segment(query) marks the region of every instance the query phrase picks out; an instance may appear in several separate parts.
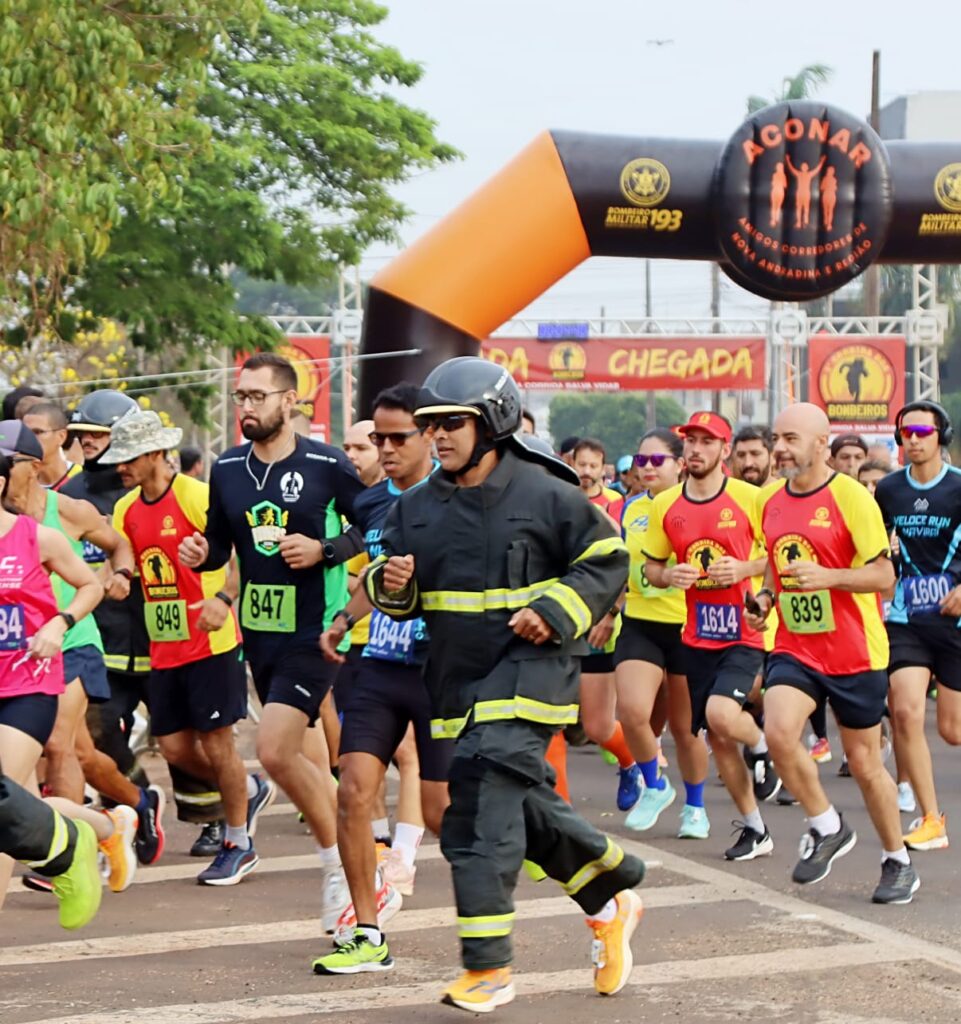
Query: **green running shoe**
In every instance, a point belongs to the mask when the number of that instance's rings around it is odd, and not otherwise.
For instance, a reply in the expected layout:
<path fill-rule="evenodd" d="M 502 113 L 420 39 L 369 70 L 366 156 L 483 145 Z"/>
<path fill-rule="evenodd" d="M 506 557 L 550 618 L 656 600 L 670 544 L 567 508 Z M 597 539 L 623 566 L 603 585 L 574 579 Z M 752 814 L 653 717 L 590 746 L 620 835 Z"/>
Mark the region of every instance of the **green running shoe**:
<path fill-rule="evenodd" d="M 79 929 L 91 921 L 99 910 L 102 894 L 102 883 L 98 862 L 98 842 L 92 827 L 85 822 L 71 819 L 77 830 L 77 839 L 72 862 L 65 872 L 52 878 L 53 889 L 59 901 L 59 919 L 62 927 L 69 930 Z"/>
<path fill-rule="evenodd" d="M 353 974 L 388 971 L 393 968 L 394 962 L 389 953 L 386 937 L 382 934 L 382 942 L 375 946 L 364 932 L 356 930 L 352 941 L 338 947 L 331 953 L 313 960 L 313 973 L 327 975 Z"/>

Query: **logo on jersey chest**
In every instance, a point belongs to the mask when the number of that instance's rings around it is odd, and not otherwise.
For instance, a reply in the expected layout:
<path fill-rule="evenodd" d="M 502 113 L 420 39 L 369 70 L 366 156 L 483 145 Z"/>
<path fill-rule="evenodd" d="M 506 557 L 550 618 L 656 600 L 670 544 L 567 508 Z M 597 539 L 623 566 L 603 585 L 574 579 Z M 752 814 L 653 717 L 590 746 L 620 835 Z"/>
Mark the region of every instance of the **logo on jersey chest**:
<path fill-rule="evenodd" d="M 304 478 L 298 471 L 289 471 L 284 473 L 280 480 L 281 500 L 286 504 L 294 503 L 298 501 L 304 488 Z"/>
<path fill-rule="evenodd" d="M 152 599 L 157 599 L 177 596 L 179 592 L 177 585 L 177 573 L 175 567 L 165 552 L 159 546 L 152 546 L 145 549 L 140 556 L 140 567 L 141 575 L 148 597 Z"/>
<path fill-rule="evenodd" d="M 738 524 L 734 516 L 734 511 L 729 507 L 725 507 L 720 511 L 719 518 L 717 525 L 717 529 L 729 529 L 736 528 Z"/>
<path fill-rule="evenodd" d="M 163 517 L 162 523 L 161 536 L 172 536 L 177 534 L 176 524 L 173 516 L 168 514 Z"/>
<path fill-rule="evenodd" d="M 830 517 L 830 513 L 828 507 L 820 506 L 815 511 L 814 516 L 808 523 L 809 527 L 822 528 L 831 528 L 832 524 Z"/>
<path fill-rule="evenodd" d="M 278 552 L 280 542 L 285 535 L 289 513 L 270 501 L 262 501 L 246 512 L 246 518 L 251 529 L 255 550 L 266 556 L 272 556 Z"/>
<path fill-rule="evenodd" d="M 773 554 L 775 563 L 782 585 L 786 589 L 796 589 L 799 585 L 792 575 L 785 575 L 785 570 L 798 561 L 818 562 L 817 557 L 809 541 L 800 534 L 785 534 L 777 540 L 773 547 Z"/>
<path fill-rule="evenodd" d="M 688 546 L 685 556 L 685 560 L 699 570 L 699 577 L 695 584 L 696 589 L 715 589 L 723 587 L 708 575 L 708 571 L 712 564 L 728 554 L 725 548 L 716 541 L 709 539 L 701 539 Z"/>
<path fill-rule="evenodd" d="M 16 555 L 7 555 L 0 558 L 0 589 L 17 589 L 22 586 L 25 576 L 25 568 Z"/>
<path fill-rule="evenodd" d="M 915 512 L 926 512 L 929 508 L 929 501 L 925 498 L 917 498 L 914 503 L 913 507 Z"/>

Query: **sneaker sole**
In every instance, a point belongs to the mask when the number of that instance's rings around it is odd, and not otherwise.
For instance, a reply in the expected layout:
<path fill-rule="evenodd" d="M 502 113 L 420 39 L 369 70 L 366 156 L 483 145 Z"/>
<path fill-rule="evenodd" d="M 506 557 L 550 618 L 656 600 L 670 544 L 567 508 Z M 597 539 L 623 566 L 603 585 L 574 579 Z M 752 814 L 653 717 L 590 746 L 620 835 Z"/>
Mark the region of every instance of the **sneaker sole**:
<path fill-rule="evenodd" d="M 113 884 L 108 882 L 111 891 L 117 893 L 125 891 L 132 883 L 136 873 L 138 862 L 134 847 L 137 817 L 136 812 L 131 809 L 133 815 L 122 815 L 123 821 L 123 826 L 120 836 L 127 869 L 124 884 L 115 888 Z"/>
<path fill-rule="evenodd" d="M 277 792 L 277 788 L 274 782 L 268 779 L 263 779 L 268 791 L 266 796 L 261 805 L 256 808 L 251 814 L 248 821 L 247 828 L 248 836 L 252 839 L 255 837 L 258 825 L 258 820 L 261 813 L 274 803 Z"/>
<path fill-rule="evenodd" d="M 166 803 L 166 798 L 162 789 L 158 786 L 150 786 L 149 790 L 156 793 L 158 800 L 155 818 L 156 829 L 158 842 L 155 855 L 149 860 L 142 860 L 139 855 L 139 849 L 137 852 L 138 862 L 145 866 L 149 866 L 156 863 L 163 854 L 165 847 L 165 834 L 162 825 L 162 819 Z"/>
<path fill-rule="evenodd" d="M 486 1002 L 482 1004 L 458 1000 L 449 993 L 445 993 L 441 1000 L 443 1004 L 450 1005 L 473 1013 L 488 1013 L 501 1006 L 506 1005 L 513 1001 L 515 997 L 515 989 L 512 982 L 493 996 Z"/>
<path fill-rule="evenodd" d="M 935 839 L 929 840 L 919 843 L 910 843 L 906 837 L 903 837 L 903 841 L 908 848 L 915 851 L 931 851 L 941 849 L 945 849 L 949 847 L 949 840 L 947 836 L 943 836 Z"/>
<path fill-rule="evenodd" d="M 830 874 L 833 863 L 838 859 L 851 851 L 857 843 L 857 833 L 853 830 L 851 835 L 847 841 L 843 844 L 827 863 L 825 872 L 816 878 L 804 881 L 799 881 L 792 876 L 792 881 L 799 885 L 811 885 L 816 884 L 824 880 Z"/>
<path fill-rule="evenodd" d="M 222 887 L 236 885 L 248 874 L 256 868 L 260 861 L 259 856 L 255 856 L 255 859 L 242 867 L 236 874 L 227 878 L 217 879 L 204 879 L 197 877 L 198 884 L 206 886 L 217 886 Z"/>
<path fill-rule="evenodd" d="M 710 836 L 710 830 L 703 832 L 686 831 L 682 829 L 677 832 L 677 839 L 702 840 L 707 840 Z"/>
<path fill-rule="evenodd" d="M 650 822 L 642 825 L 631 824 L 629 818 L 625 820 L 625 826 L 633 831 L 644 832 L 649 830 L 655 826 L 661 814 L 665 810 L 673 804 L 677 795 L 676 790 L 672 789 L 670 799 L 659 808 Z"/>
<path fill-rule="evenodd" d="M 391 971 L 394 965 L 393 957 L 388 957 L 385 961 L 371 962 L 334 969 L 328 968 L 315 961 L 312 968 L 315 974 L 328 976 L 343 975 L 353 975 L 363 973 L 374 973 Z"/>
<path fill-rule="evenodd" d="M 761 856 L 766 856 L 772 854 L 774 849 L 773 838 L 769 836 L 756 846 L 753 850 L 746 854 L 734 857 L 728 855 L 727 851 L 724 852 L 725 859 L 735 862 L 749 861 Z"/>
<path fill-rule="evenodd" d="M 54 894 L 52 881 L 43 876 L 23 875 L 21 881 L 24 888 L 30 891 L 48 894 Z"/>
<path fill-rule="evenodd" d="M 612 990 L 605 992 L 596 989 L 600 995 L 607 996 L 615 995 L 624 988 L 628 981 L 633 967 L 633 956 L 630 944 L 631 939 L 639 924 L 643 915 L 643 903 L 640 897 L 632 890 L 627 890 L 627 898 L 631 905 L 631 909 L 627 920 L 624 925 L 622 939 L 622 968 L 621 975 L 616 985 Z"/>
<path fill-rule="evenodd" d="M 884 899 L 880 899 L 872 895 L 872 902 L 884 905 L 905 905 L 912 902 L 914 894 L 919 890 L 921 883 L 920 878 L 916 878 L 907 896 L 901 898 L 888 900 Z"/>

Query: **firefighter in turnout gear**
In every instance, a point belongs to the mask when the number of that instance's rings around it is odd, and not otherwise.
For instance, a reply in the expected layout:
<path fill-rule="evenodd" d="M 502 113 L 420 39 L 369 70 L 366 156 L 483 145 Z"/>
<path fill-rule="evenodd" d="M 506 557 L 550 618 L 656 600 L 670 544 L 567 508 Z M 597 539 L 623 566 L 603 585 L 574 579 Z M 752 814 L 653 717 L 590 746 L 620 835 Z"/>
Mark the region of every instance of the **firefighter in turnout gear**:
<path fill-rule="evenodd" d="M 465 974 L 445 991 L 444 1002 L 480 1013 L 511 1001 L 513 890 L 524 859 L 536 863 L 582 907 L 594 932 L 595 988 L 610 995 L 625 985 L 632 965 L 629 941 L 641 915 L 641 901 L 632 890 L 644 877 L 644 864 L 584 821 L 555 793 L 544 753 L 554 732 L 577 720 L 578 666 L 591 626 L 615 605 L 628 577 L 628 551 L 612 525 L 571 483 L 570 470 L 553 457 L 527 448 L 514 435 L 522 419 L 518 386 L 505 370 L 483 359 L 460 356 L 432 371 L 422 388 L 415 422 L 432 436 L 441 468 L 421 487 L 404 493 L 391 511 L 383 536 L 384 554 L 374 561 L 366 577 L 367 593 L 376 607 L 399 620 L 422 615 L 432 640 L 424 675 L 432 704 L 432 734 L 457 740 L 449 780 L 451 804 L 444 818 L 440 846 L 452 869 Z"/>

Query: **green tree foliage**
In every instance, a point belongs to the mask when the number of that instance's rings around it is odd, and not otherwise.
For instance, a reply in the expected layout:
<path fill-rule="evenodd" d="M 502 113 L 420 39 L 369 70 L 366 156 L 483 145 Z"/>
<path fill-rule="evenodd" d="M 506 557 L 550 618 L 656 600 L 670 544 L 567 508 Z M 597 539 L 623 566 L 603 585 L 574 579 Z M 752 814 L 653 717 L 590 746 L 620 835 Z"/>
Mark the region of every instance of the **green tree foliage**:
<path fill-rule="evenodd" d="M 826 65 L 817 63 L 802 67 L 800 71 L 794 75 L 785 77 L 777 94 L 771 97 L 755 95 L 749 96 L 747 100 L 747 113 L 750 115 L 770 105 L 784 101 L 808 99 L 821 87 L 829 82 L 834 70 Z"/>
<path fill-rule="evenodd" d="M 594 437 L 604 442 L 609 462 L 623 455 L 635 452 L 639 438 L 647 429 L 647 394 L 640 392 L 619 392 L 615 393 L 568 393 L 557 395 L 550 403 L 549 430 L 556 446 L 567 436 Z M 686 421 L 687 416 L 682 406 L 670 395 L 662 393 L 656 396 L 656 426 L 670 426 Z"/>
<path fill-rule="evenodd" d="M 112 231 L 128 210 L 147 212 L 156 201 L 176 202 L 187 158 L 203 149 L 208 129 L 194 115 L 194 106 L 203 86 L 206 65 L 227 17 L 251 30 L 260 5 L 252 0 L 44 0 L 6 0 L 0 20 L 0 293 L 15 307 L 25 300 L 35 314 L 56 303 L 64 277 L 107 250 Z"/>

